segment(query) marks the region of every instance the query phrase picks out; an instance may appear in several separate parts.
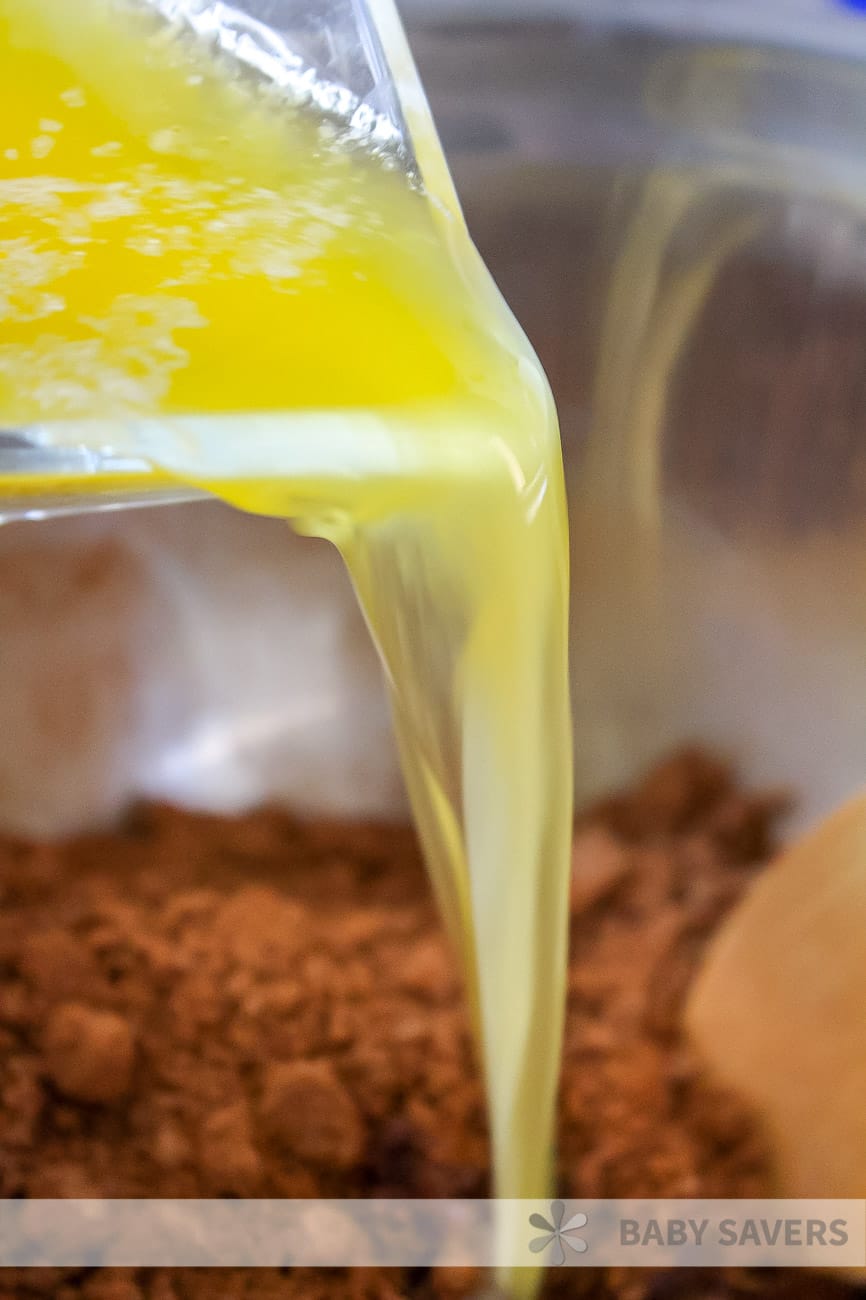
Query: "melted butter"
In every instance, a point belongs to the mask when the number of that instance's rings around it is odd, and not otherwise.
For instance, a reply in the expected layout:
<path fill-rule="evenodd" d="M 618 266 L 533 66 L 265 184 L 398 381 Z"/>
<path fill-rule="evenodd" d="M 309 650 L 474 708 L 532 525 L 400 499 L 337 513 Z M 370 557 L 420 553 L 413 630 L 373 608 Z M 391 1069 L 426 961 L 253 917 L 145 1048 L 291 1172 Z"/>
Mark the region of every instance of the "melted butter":
<path fill-rule="evenodd" d="M 0 427 L 41 426 L 45 440 L 115 452 L 153 465 L 153 484 L 169 478 L 197 485 L 248 511 L 281 516 L 340 547 L 384 663 L 409 792 L 436 894 L 463 963 L 487 1083 L 498 1196 L 535 1198 L 548 1194 L 563 997 L 572 780 L 566 653 L 567 545 L 558 432 L 546 380 L 479 261 L 459 218 L 412 187 L 401 173 L 335 141 L 329 126 L 271 96 L 139 12 L 101 0 L 0 0 Z M 511 1286 L 528 1295 L 536 1282 L 529 1272 Z M 94 486 L 74 479 L 64 489 Z"/>

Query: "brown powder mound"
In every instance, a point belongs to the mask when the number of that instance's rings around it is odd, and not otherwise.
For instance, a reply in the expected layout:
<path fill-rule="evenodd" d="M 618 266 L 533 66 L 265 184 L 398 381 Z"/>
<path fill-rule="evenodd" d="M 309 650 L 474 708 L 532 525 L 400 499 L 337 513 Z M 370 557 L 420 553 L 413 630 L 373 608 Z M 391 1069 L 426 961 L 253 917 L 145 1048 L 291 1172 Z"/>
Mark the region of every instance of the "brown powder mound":
<path fill-rule="evenodd" d="M 483 1100 L 457 974 L 441 931 L 411 833 L 396 828 L 300 823 L 276 812 L 231 821 L 156 807 L 141 810 L 116 834 L 84 838 L 60 848 L 0 841 L 0 1196 L 302 1196 L 474 1196 L 488 1193 L 488 1162 Z M 707 939 L 769 851 L 779 797 L 742 795 L 725 766 L 686 752 L 657 768 L 638 789 L 593 811 L 576 827 L 568 1017 L 561 1113 L 561 1190 L 568 1196 L 746 1196 L 764 1190 L 764 1154 L 734 1105 L 703 1090 L 677 1026 L 683 997 Z M 0 1270 L 0 1300 L 39 1294 L 90 1300 L 390 1300 L 471 1296 L 485 1280 L 464 1271 L 413 1272 Z M 549 1296 L 660 1300 L 664 1297 L 802 1296 L 816 1299 L 848 1294 L 840 1285 L 805 1275 L 580 1270 L 550 1277 Z"/>

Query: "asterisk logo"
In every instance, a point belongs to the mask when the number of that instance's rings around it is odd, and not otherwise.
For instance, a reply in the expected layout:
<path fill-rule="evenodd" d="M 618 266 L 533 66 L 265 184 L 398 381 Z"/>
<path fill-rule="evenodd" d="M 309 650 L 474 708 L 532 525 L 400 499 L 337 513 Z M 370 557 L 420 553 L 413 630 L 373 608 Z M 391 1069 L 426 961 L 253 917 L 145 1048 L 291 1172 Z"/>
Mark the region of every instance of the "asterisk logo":
<path fill-rule="evenodd" d="M 539 1213 L 531 1213 L 529 1221 L 531 1225 L 543 1231 L 545 1235 L 534 1238 L 529 1244 L 529 1250 L 538 1255 L 549 1248 L 549 1261 L 555 1265 L 563 1265 L 566 1261 L 566 1247 L 578 1254 L 585 1252 L 589 1247 L 582 1236 L 577 1235 L 576 1230 L 585 1227 L 588 1221 L 587 1214 L 580 1212 L 575 1214 L 564 1222 L 566 1209 L 564 1201 L 556 1200 L 551 1203 L 551 1222 Z"/>

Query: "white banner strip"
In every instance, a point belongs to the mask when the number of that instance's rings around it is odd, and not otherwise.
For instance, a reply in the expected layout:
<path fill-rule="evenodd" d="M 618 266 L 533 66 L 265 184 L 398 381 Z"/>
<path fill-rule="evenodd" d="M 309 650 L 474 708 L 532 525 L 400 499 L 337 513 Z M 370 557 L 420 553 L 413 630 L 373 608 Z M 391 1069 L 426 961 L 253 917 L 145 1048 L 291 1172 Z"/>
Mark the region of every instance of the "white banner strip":
<path fill-rule="evenodd" d="M 519 1267 L 532 1265 L 670 1267 L 724 1266 L 866 1267 L 866 1200 L 669 1200 L 501 1201 L 461 1200 L 0 1200 L 0 1267 L 76 1267 L 364 1267 Z"/>

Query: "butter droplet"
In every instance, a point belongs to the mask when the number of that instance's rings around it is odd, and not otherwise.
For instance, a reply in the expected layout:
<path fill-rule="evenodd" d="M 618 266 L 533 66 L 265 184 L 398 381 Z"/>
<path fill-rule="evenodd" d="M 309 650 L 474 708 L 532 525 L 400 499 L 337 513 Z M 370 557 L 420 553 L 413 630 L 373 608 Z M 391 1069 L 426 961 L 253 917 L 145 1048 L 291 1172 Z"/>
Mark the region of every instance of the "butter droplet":
<path fill-rule="evenodd" d="M 54 148 L 56 142 L 52 136 L 48 135 L 41 135 L 34 138 L 31 143 L 30 150 L 31 154 L 34 159 L 42 159 L 48 156 Z"/>
<path fill-rule="evenodd" d="M 152 151 L 161 154 L 166 154 L 176 151 L 180 144 L 180 132 L 175 128 L 167 128 L 154 132 L 149 139 L 149 145 Z"/>
<path fill-rule="evenodd" d="M 60 98 L 62 102 L 71 108 L 81 108 L 85 106 L 87 101 L 84 91 L 79 87 L 72 87 L 61 93 Z"/>

